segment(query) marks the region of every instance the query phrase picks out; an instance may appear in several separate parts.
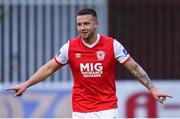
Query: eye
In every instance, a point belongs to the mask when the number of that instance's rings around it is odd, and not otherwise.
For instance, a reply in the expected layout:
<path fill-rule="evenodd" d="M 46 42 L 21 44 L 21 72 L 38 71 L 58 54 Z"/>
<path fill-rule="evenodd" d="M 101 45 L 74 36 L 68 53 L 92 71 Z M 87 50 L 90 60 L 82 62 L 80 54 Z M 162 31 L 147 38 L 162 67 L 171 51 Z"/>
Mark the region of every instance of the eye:
<path fill-rule="evenodd" d="M 81 26 L 81 23 L 77 23 L 77 26 Z"/>
<path fill-rule="evenodd" d="M 86 25 L 86 26 L 90 24 L 89 22 L 85 22 L 84 25 Z"/>

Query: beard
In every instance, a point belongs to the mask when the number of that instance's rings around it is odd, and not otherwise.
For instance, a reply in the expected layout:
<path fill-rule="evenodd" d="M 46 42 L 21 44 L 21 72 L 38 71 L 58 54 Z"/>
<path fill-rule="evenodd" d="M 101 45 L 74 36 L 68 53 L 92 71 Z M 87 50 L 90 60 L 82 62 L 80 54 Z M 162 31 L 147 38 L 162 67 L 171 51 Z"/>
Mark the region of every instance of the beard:
<path fill-rule="evenodd" d="M 92 39 L 95 33 L 96 32 L 88 32 L 90 33 L 82 34 L 81 35 L 82 39 L 84 40 L 88 40 Z"/>

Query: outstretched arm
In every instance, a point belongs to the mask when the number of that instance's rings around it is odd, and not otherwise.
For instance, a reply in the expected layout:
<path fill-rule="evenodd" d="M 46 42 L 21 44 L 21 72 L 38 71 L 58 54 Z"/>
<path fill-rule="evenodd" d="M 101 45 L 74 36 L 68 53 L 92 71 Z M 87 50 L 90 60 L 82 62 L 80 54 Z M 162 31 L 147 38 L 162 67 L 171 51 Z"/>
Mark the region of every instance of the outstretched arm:
<path fill-rule="evenodd" d="M 168 97 L 172 98 L 173 97 L 169 95 L 161 91 L 160 91 L 156 88 L 155 88 L 146 72 L 144 71 L 142 67 L 131 58 L 131 59 L 128 60 L 124 65 L 131 73 L 134 77 L 148 89 L 152 94 L 155 99 L 161 103 L 166 100 L 166 97 Z"/>
<path fill-rule="evenodd" d="M 65 65 L 59 64 L 53 59 L 51 60 L 40 68 L 40 69 L 36 71 L 38 72 L 36 72 L 25 82 L 20 84 L 6 89 L 7 90 L 11 90 L 15 91 L 14 96 L 18 96 L 22 95 L 25 90 L 29 87 L 35 84 L 44 80 L 49 76 L 59 69 L 63 66 Z"/>

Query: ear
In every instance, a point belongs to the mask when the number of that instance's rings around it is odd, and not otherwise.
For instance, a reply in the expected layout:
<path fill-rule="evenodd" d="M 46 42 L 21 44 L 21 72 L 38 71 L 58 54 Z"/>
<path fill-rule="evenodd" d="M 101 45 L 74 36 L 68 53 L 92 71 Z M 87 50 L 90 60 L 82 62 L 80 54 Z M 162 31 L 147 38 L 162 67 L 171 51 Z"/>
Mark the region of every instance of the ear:
<path fill-rule="evenodd" d="M 99 23 L 97 19 L 95 22 L 95 27 L 98 28 L 99 27 Z"/>

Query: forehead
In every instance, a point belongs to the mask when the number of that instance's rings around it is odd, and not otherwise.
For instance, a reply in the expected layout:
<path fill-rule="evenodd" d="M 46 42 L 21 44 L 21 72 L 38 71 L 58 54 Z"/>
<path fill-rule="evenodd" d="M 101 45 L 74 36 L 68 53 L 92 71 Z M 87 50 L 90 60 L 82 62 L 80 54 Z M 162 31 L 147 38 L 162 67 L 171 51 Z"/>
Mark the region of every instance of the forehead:
<path fill-rule="evenodd" d="M 91 15 L 81 15 L 77 16 L 76 20 L 77 18 L 77 22 L 89 22 L 93 20 L 93 16 Z"/>

